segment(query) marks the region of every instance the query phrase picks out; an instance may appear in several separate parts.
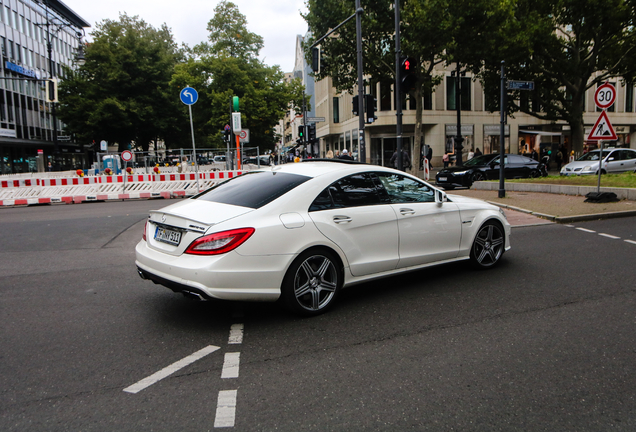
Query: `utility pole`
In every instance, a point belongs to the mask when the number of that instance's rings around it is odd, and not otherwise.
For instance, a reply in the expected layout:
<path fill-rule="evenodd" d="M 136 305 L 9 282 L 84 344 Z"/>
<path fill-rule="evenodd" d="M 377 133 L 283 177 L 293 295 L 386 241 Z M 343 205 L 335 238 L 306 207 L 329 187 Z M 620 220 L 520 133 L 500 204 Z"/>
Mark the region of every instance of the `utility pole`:
<path fill-rule="evenodd" d="M 457 121 L 457 131 L 455 140 L 456 162 L 456 166 L 463 166 L 462 156 L 462 152 L 463 148 L 462 144 L 464 140 L 461 133 L 461 84 L 460 67 L 460 63 L 461 62 L 457 61 L 456 78 L 456 92 L 455 99 L 456 103 Z"/>

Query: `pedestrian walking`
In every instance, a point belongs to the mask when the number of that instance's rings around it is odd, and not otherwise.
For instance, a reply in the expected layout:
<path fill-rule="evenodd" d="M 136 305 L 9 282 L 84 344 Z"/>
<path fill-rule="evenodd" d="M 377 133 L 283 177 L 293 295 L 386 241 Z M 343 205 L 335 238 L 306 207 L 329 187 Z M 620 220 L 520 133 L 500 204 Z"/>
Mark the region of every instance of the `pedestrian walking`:
<path fill-rule="evenodd" d="M 449 165 L 450 161 L 450 157 L 448 152 L 447 151 L 444 155 L 442 161 L 443 159 L 444 168 L 447 168 Z"/>
<path fill-rule="evenodd" d="M 469 160 L 473 158 L 475 156 L 474 149 L 471 147 L 470 151 L 468 153 L 467 160 Z"/>
<path fill-rule="evenodd" d="M 405 171 L 408 169 L 411 169 L 411 161 L 409 156 L 407 152 L 403 149 L 401 150 L 402 162 L 402 170 Z M 390 159 L 390 163 L 394 166 L 393 167 L 397 169 L 399 161 L 398 160 L 398 155 L 397 150 L 396 150 Z"/>
<path fill-rule="evenodd" d="M 346 160 L 353 160 L 353 157 L 350 156 L 348 151 L 345 147 L 345 149 L 343 149 L 342 153 L 339 158 L 339 159 Z"/>

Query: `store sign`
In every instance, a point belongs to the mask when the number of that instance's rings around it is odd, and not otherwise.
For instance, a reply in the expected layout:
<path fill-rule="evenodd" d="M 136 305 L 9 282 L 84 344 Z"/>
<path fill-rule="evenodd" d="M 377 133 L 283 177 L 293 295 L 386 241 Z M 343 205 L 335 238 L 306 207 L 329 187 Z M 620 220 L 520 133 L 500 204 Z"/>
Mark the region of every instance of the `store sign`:
<path fill-rule="evenodd" d="M 464 136 L 470 136 L 474 135 L 474 125 L 461 125 L 461 134 Z M 456 136 L 457 134 L 457 125 L 455 124 L 453 125 L 446 125 L 446 136 Z"/>
<path fill-rule="evenodd" d="M 5 69 L 10 70 L 21 75 L 27 76 L 28 77 L 35 78 L 39 79 L 39 74 L 35 71 L 25 68 L 9 61 L 5 61 Z"/>
<path fill-rule="evenodd" d="M 487 136 L 499 136 L 500 134 L 500 125 L 484 125 L 484 135 Z M 505 136 L 510 136 L 510 125 L 505 125 L 504 128 L 504 132 Z"/>
<path fill-rule="evenodd" d="M 16 132 L 15 130 L 7 129 L 0 129 L 0 137 L 5 137 L 16 138 Z"/>

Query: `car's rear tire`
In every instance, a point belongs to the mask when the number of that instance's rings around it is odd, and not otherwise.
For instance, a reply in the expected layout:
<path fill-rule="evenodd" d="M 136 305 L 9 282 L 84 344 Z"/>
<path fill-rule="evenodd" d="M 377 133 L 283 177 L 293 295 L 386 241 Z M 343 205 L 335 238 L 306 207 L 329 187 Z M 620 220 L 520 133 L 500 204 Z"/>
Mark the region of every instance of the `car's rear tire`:
<path fill-rule="evenodd" d="M 484 223 L 479 229 L 472 245 L 470 255 L 471 261 L 476 268 L 481 269 L 492 268 L 500 261 L 505 249 L 505 237 L 503 227 L 497 222 L 491 220 Z"/>
<path fill-rule="evenodd" d="M 333 304 L 336 299 L 343 284 L 343 273 L 340 263 L 334 253 L 324 249 L 311 249 L 300 254 L 294 261 L 288 270 L 283 281 L 281 294 L 284 305 L 293 312 L 305 316 L 314 316 L 326 312 Z"/>

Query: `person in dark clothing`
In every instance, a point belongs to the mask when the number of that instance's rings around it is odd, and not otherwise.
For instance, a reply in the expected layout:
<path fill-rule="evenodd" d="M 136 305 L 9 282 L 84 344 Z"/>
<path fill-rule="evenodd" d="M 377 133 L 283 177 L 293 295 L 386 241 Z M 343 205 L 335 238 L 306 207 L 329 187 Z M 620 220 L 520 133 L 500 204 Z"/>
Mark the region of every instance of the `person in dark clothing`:
<path fill-rule="evenodd" d="M 536 149 L 533 148 L 531 155 L 531 158 L 535 160 L 535 161 L 539 161 L 539 156 L 536 150 Z"/>
<path fill-rule="evenodd" d="M 339 159 L 346 160 L 354 160 L 353 157 L 350 156 L 347 149 L 344 149 L 339 157 Z"/>
<path fill-rule="evenodd" d="M 407 168 L 410 169 L 411 167 L 411 163 L 410 158 L 407 152 L 403 150 L 402 151 L 402 169 L 404 172 Z M 398 158 L 397 160 L 398 154 L 396 150 L 392 156 L 390 160 L 390 162 L 397 170 L 398 166 Z"/>
<path fill-rule="evenodd" d="M 481 156 L 482 154 L 482 153 L 479 148 L 476 148 L 474 153 L 474 157 Z"/>
<path fill-rule="evenodd" d="M 429 146 L 426 158 L 427 158 L 429 167 L 429 171 L 432 167 L 432 165 L 431 163 L 433 155 L 433 152 L 431 147 Z"/>

